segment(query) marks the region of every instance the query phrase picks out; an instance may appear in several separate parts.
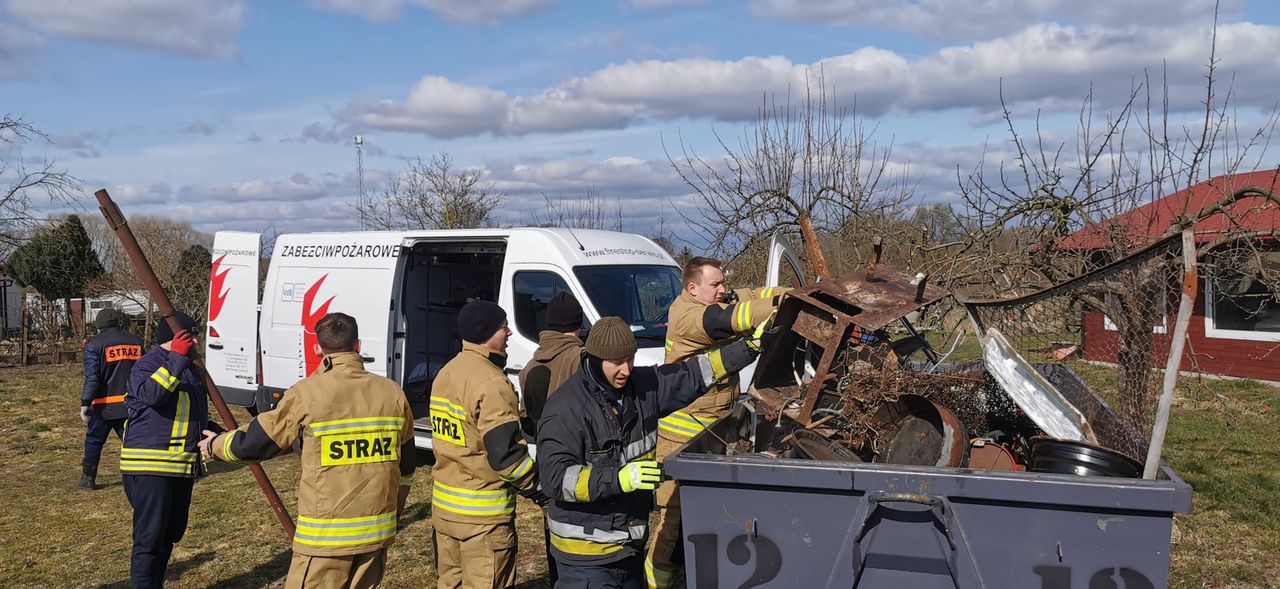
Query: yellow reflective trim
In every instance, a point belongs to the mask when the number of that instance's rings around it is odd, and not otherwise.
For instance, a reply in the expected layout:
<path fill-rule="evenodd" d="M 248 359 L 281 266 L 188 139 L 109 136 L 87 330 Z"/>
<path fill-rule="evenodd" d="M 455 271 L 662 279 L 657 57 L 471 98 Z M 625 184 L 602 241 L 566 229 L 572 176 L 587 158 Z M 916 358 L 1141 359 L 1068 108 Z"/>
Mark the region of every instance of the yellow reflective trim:
<path fill-rule="evenodd" d="M 503 515 L 514 513 L 515 505 L 515 494 L 508 488 L 501 489 L 494 491 L 477 491 L 458 488 L 443 484 L 437 481 L 433 484 L 432 501 L 433 508 L 438 508 L 460 514 L 485 517 Z"/>
<path fill-rule="evenodd" d="M 188 394 L 184 391 L 177 391 L 178 399 L 171 435 L 170 448 L 176 450 L 181 450 L 185 445 L 185 440 L 188 429 L 188 423 L 190 411 L 190 399 Z"/>
<path fill-rule="evenodd" d="M 235 432 L 234 430 L 225 435 L 222 447 L 223 459 L 230 462 L 241 463 L 242 461 L 237 457 L 236 457 L 231 448 Z"/>
<path fill-rule="evenodd" d="M 127 459 L 122 459 L 120 465 L 120 471 L 140 471 L 161 472 L 179 474 L 192 474 L 194 467 L 194 463 L 188 464 L 182 464 L 166 462 L 158 462 Z"/>
<path fill-rule="evenodd" d="M 681 411 L 677 411 L 659 420 L 659 428 L 675 435 L 686 437 L 691 437 L 699 433 L 707 427 L 700 420 L 688 413 Z"/>
<path fill-rule="evenodd" d="M 715 380 L 719 380 L 727 376 L 727 372 L 724 366 L 720 348 L 709 351 L 707 355 L 713 370 L 713 377 Z"/>
<path fill-rule="evenodd" d="M 154 380 L 162 386 L 166 391 L 173 392 L 177 387 L 177 380 L 170 377 L 167 378 L 158 372 L 151 375 L 151 379 Z"/>
<path fill-rule="evenodd" d="M 592 542 L 583 540 L 564 538 L 552 533 L 550 537 L 552 545 L 559 550 L 569 554 L 594 556 L 611 554 L 622 549 L 622 545 L 610 543 L 606 544 Z"/>
<path fill-rule="evenodd" d="M 577 501 L 584 502 L 591 502 L 590 496 L 589 483 L 591 471 L 591 466 L 588 465 L 583 467 L 579 472 L 577 478 L 574 491 Z"/>
<path fill-rule="evenodd" d="M 512 473 L 508 475 L 499 475 L 500 478 L 508 482 L 513 482 L 519 480 L 532 470 L 534 463 L 532 459 L 526 454 L 523 459 Z"/>
<path fill-rule="evenodd" d="M 432 396 L 430 402 L 431 407 L 436 408 L 450 413 L 465 421 L 467 417 L 467 412 L 464 407 L 460 406 L 445 398 Z"/>
<path fill-rule="evenodd" d="M 177 457 L 189 457 L 193 459 L 197 456 L 195 452 L 176 451 L 168 449 L 158 449 L 130 448 L 126 447 L 121 450 L 121 455 L 133 454 L 150 457 L 164 458 Z"/>
<path fill-rule="evenodd" d="M 406 419 L 400 416 L 376 416 L 374 417 L 350 418 L 309 423 L 308 426 L 315 435 L 319 436 L 343 433 L 349 433 L 369 431 L 402 431 Z"/>
<path fill-rule="evenodd" d="M 346 518 L 317 518 L 303 515 L 299 515 L 298 520 L 299 524 L 343 524 L 376 523 L 381 519 L 395 515 L 394 511 L 386 513 L 368 516 L 362 516 Z"/>
<path fill-rule="evenodd" d="M 646 581 L 650 589 L 667 589 L 671 587 L 673 583 L 673 571 L 668 571 L 654 565 L 648 556 L 645 560 L 645 571 Z"/>

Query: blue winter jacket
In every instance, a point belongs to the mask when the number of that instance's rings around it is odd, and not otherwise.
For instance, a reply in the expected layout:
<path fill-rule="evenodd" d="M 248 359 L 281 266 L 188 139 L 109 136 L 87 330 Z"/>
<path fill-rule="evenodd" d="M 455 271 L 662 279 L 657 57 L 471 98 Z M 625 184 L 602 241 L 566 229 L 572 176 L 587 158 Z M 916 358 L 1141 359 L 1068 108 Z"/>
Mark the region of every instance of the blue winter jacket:
<path fill-rule="evenodd" d="M 186 357 L 157 346 L 139 359 L 130 373 L 128 393 L 125 400 L 128 415 L 121 456 L 121 471 L 125 474 L 140 474 L 192 478 L 204 475 L 204 468 L 197 444 L 208 421 L 207 392 Z"/>

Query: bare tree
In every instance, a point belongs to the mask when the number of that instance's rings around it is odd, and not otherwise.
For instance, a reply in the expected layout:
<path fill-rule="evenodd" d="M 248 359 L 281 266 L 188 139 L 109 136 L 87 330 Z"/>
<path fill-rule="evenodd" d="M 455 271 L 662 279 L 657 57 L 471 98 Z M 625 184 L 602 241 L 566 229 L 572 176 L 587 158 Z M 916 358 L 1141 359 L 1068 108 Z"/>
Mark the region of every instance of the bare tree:
<path fill-rule="evenodd" d="M 830 273 L 822 248 L 823 234 L 852 226 L 851 219 L 888 210 L 906 201 L 912 193 L 905 177 L 894 179 L 890 165 L 891 146 L 879 147 L 872 140 L 873 132 L 857 117 L 855 111 L 829 102 L 822 76 L 806 88 L 800 104 L 793 104 L 790 95 L 780 102 L 770 96 L 764 99 L 757 123 L 742 134 L 735 147 L 716 135 L 725 156 L 705 159 L 681 141 L 679 158 L 666 154 L 676 172 L 696 191 L 692 213 L 680 213 L 702 239 L 707 250 L 732 259 L 779 228 L 800 233 L 811 275 L 826 276 Z"/>
<path fill-rule="evenodd" d="M 32 141 L 47 141 L 47 137 L 27 121 L 5 114 L 0 119 L 0 257 L 4 257 L 15 247 L 21 244 L 32 228 L 42 221 L 41 204 L 56 207 L 75 204 L 77 198 L 76 193 L 79 189 L 79 179 L 46 158 L 32 164 L 23 158 L 22 146 Z"/>
<path fill-rule="evenodd" d="M 357 212 L 377 230 L 439 229 L 475 228 L 493 225 L 492 213 L 505 201 L 505 196 L 494 188 L 491 182 L 484 181 L 481 171 L 455 168 L 451 155 L 442 152 L 425 161 L 420 157 L 409 163 L 405 172 L 390 180 L 379 197 L 354 205 Z"/>
<path fill-rule="evenodd" d="M 622 231 L 624 227 L 621 200 L 616 198 L 610 203 L 593 189 L 581 196 L 563 196 L 553 199 L 544 194 L 542 196 L 548 207 L 544 213 L 534 208 L 532 215 L 535 225 L 547 227 L 565 227 L 579 229 L 592 229 L 612 231 Z"/>
<path fill-rule="evenodd" d="M 1218 175 L 1257 170 L 1277 122 L 1274 110 L 1253 133 L 1241 133 L 1230 90 L 1219 96 L 1216 56 L 1210 51 L 1201 119 L 1198 123 L 1178 124 L 1171 115 L 1167 80 L 1155 89 L 1148 76 L 1134 82 L 1118 113 L 1096 115 L 1092 90 L 1083 102 L 1074 138 L 1056 138 L 1041 129 L 1037 115 L 1033 132 L 1020 131 L 1008 106 L 1003 110 L 1013 156 L 992 172 L 983 160 L 969 174 L 957 173 L 966 216 L 960 225 L 969 229 L 964 239 L 947 239 L 928 248 L 933 252 L 944 252 L 936 272 L 951 289 L 974 296 L 1008 297 L 1060 283 L 1130 255 L 1152 241 L 1152 237 L 1171 236 L 1212 216 L 1225 216 L 1227 229 L 1213 242 L 1197 248 L 1202 263 L 1229 259 L 1217 255 L 1229 248 L 1250 253 L 1260 266 L 1269 249 L 1259 247 L 1258 236 L 1277 237 L 1277 231 L 1247 231 L 1242 220 L 1262 206 L 1280 204 L 1280 198 L 1263 188 L 1247 186 L 1224 186 L 1220 200 L 1204 208 L 1187 208 L 1171 220 L 1152 215 L 1143 226 L 1112 224 L 1117 216 Z M 1153 328 L 1161 323 L 1166 308 L 1162 296 L 1170 288 L 1168 272 L 1156 261 L 1135 266 L 1078 294 L 1078 304 L 1106 315 L 1118 331 L 1118 389 L 1125 412 L 1134 423 L 1145 425 L 1155 397 L 1148 381 L 1154 364 Z M 1089 234 L 1088 246 L 1072 238 Z"/>

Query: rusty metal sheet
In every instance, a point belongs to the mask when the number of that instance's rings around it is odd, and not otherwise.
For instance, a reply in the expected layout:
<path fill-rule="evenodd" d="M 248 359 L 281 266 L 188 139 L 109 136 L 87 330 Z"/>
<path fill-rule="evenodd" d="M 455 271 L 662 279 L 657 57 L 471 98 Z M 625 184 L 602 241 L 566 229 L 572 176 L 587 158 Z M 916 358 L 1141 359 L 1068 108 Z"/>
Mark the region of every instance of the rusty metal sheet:
<path fill-rule="evenodd" d="M 806 289 L 801 293 L 827 304 L 835 310 L 849 316 L 854 324 L 869 330 L 879 330 L 923 307 L 943 299 L 950 294 L 946 289 L 927 283 L 920 293 L 914 277 L 903 272 L 879 266 L 871 277 L 859 272 L 838 276 Z"/>

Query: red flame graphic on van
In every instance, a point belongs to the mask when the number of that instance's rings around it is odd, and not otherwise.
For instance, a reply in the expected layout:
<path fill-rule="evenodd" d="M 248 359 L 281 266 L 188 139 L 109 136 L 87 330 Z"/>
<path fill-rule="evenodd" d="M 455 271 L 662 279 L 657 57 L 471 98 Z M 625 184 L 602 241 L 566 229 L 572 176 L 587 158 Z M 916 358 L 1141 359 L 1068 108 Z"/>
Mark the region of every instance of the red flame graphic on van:
<path fill-rule="evenodd" d="M 313 311 L 313 306 L 319 290 L 327 277 L 326 273 L 305 292 L 301 319 L 304 332 L 304 352 L 306 374 L 310 375 L 318 367 L 322 357 L 314 352 L 318 339 L 314 330 L 317 322 L 327 314 L 330 305 L 335 297 L 330 297 Z"/>
<path fill-rule="evenodd" d="M 216 337 L 218 336 L 211 323 L 218 318 L 229 294 L 229 288 L 224 291 L 224 286 L 227 276 L 231 270 L 230 267 L 220 271 L 220 265 L 226 256 L 225 254 L 212 261 L 210 286 L 208 320 L 210 324 L 211 336 Z"/>

